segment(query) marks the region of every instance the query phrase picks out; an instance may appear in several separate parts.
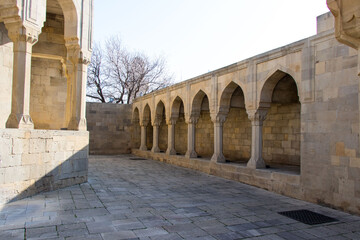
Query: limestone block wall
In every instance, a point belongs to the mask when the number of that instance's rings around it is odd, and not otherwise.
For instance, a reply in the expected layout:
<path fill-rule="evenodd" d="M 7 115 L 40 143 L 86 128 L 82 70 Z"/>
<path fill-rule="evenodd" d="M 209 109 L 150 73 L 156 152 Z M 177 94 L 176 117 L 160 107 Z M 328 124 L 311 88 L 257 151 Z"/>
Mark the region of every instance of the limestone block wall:
<path fill-rule="evenodd" d="M 251 155 L 251 122 L 249 119 L 245 109 L 239 108 L 230 108 L 228 115 L 224 124 L 223 131 L 223 153 L 227 160 L 234 161 L 239 161 L 246 162 L 250 159 Z"/>
<path fill-rule="evenodd" d="M 48 129 L 59 130 L 66 127 L 66 118 L 67 80 L 65 74 L 65 69 L 62 61 L 66 58 L 66 52 L 64 36 L 64 21 L 63 16 L 54 14 L 48 13 L 47 18 L 38 41 L 33 48 L 32 66 L 31 73 L 31 87 L 30 110 L 30 114 L 33 120 L 35 129 Z"/>
<path fill-rule="evenodd" d="M 48 129 L 59 130 L 66 127 L 65 117 L 66 107 L 67 85 L 66 78 L 62 76 L 62 64 L 56 60 L 34 58 L 32 61 L 32 75 L 31 88 L 30 109 L 30 113 L 33 120 L 35 129 Z"/>
<path fill-rule="evenodd" d="M 141 142 L 141 130 L 140 126 L 138 122 L 133 122 L 132 127 L 133 125 L 132 130 L 131 140 L 132 142 L 132 148 L 140 148 Z"/>
<path fill-rule="evenodd" d="M 88 132 L 35 130 L 2 129 L 0 132 L 0 204 L 13 200 L 22 198 L 44 191 L 54 190 L 58 188 L 65 187 L 75 184 L 82 183 L 87 181 L 88 160 Z"/>
<path fill-rule="evenodd" d="M 168 127 L 166 123 L 165 119 L 164 117 L 159 128 L 159 147 L 161 152 L 166 152 L 166 151 L 168 147 Z"/>
<path fill-rule="evenodd" d="M 359 146 L 359 108 L 358 99 L 359 79 L 357 75 L 358 55 L 357 51 L 344 45 L 338 43 L 334 37 L 319 40 L 314 42 L 315 60 L 315 78 L 314 101 L 302 104 L 301 127 L 302 134 L 301 151 L 301 162 L 302 182 L 305 189 L 305 197 L 309 200 L 332 205 L 356 212 L 360 212 L 360 169 Z"/>
<path fill-rule="evenodd" d="M 131 118 L 132 116 L 131 105 L 108 104 L 104 103 L 91 103 L 87 102 L 86 108 L 87 128 L 90 134 L 89 150 L 90 154 L 119 154 L 130 153 L 132 142 L 132 125 Z"/>
<path fill-rule="evenodd" d="M 201 111 L 200 117 L 196 125 L 195 138 L 195 149 L 198 155 L 199 156 L 203 158 L 209 158 L 213 155 L 214 149 L 214 129 L 213 124 L 210 117 L 210 112 L 208 111 Z"/>
<path fill-rule="evenodd" d="M 182 115 L 181 113 L 177 122 L 176 121 L 175 132 L 175 149 L 178 154 L 185 155 L 185 154 L 187 150 L 187 137 L 188 127 L 186 122 L 185 121 L 183 113 Z"/>
<path fill-rule="evenodd" d="M 301 139 L 300 128 L 300 111 L 301 105 L 296 103 L 290 104 L 277 104 L 273 103 L 270 108 L 263 126 L 263 157 L 266 162 L 270 164 L 275 163 L 275 164 L 300 165 L 300 143 Z"/>
<path fill-rule="evenodd" d="M 149 123 L 147 127 L 146 128 L 147 139 L 146 140 L 146 145 L 148 150 L 151 150 L 153 145 L 153 126 Z"/>
<path fill-rule="evenodd" d="M 5 128 L 6 122 L 10 114 L 11 110 L 11 91 L 12 87 L 13 63 L 13 44 L 9 38 L 4 23 L 0 22 L 0 80 L 1 84 L 0 93 L 0 128 Z"/>

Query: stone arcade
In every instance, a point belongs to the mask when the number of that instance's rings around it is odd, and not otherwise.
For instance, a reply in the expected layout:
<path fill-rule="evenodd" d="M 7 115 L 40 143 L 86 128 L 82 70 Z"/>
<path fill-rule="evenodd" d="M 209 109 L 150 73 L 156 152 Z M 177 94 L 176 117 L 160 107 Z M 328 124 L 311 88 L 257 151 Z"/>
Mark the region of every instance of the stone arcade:
<path fill-rule="evenodd" d="M 0 203 L 28 196 L 41 191 L 59 188 L 87 181 L 88 143 L 88 134 L 86 130 L 85 109 L 85 102 L 87 67 L 91 54 L 92 28 L 92 0 L 30 0 L 26 1 L 10 0 L 0 0 L 0 74 L 1 78 L 0 101 Z"/>
<path fill-rule="evenodd" d="M 104 129 L 129 136 L 132 132 L 132 150 L 134 154 L 202 171 L 207 173 L 242 182 L 300 199 L 328 205 L 348 211 L 360 213 L 359 96 L 359 59 L 358 49 L 360 45 L 359 2 L 354 0 L 327 0 L 331 12 L 318 17 L 318 33 L 314 36 L 245 60 L 141 97 L 134 101 L 131 114 L 108 114 L 117 118 L 122 116 L 125 120 L 113 119 L 125 125 L 120 128 L 112 124 L 111 128 L 101 128 L 102 134 L 110 135 Z M 86 69 L 90 59 L 92 35 L 92 0 L 0 0 L 0 74 L 1 78 L 0 101 L 0 204 L 47 190 L 51 190 L 87 181 L 89 135 L 86 130 L 85 105 Z M 90 134 L 101 139 L 92 126 L 101 125 L 102 117 L 97 116 L 89 125 Z M 92 114 L 102 112 L 104 107 L 92 105 Z M 122 113 L 128 112 L 128 106 L 118 107 Z M 127 123 L 131 116 L 133 124 Z M 94 149 L 99 153 L 101 148 Z"/>
<path fill-rule="evenodd" d="M 358 53 L 356 49 L 339 43 L 334 35 L 334 18 L 330 12 L 318 17 L 317 28 L 319 32 L 314 36 L 248 59 L 141 97 L 133 102 L 133 154 L 171 163 L 256 186 L 296 198 L 337 207 L 345 210 L 360 213 L 359 111 L 359 103 Z M 334 6 L 338 6 L 336 1 L 332 1 L 330 9 L 339 16 Z M 354 16 L 358 19 L 358 11 Z"/>

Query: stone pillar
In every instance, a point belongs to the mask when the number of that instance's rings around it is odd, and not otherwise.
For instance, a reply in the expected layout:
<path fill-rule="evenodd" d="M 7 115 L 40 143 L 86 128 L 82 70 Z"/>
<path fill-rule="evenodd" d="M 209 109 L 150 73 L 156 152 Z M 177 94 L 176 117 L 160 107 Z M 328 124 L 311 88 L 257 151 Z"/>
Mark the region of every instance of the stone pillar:
<path fill-rule="evenodd" d="M 195 139 L 196 125 L 198 121 L 199 117 L 197 116 L 193 116 L 187 121 L 188 127 L 188 142 L 187 153 L 186 151 L 185 157 L 190 158 L 196 158 L 197 156 L 197 154 L 195 150 Z"/>
<path fill-rule="evenodd" d="M 158 147 L 159 139 L 159 133 L 160 121 L 156 120 L 155 121 L 153 124 L 153 146 L 151 151 L 155 153 L 156 153 L 160 152 L 159 145 Z"/>
<path fill-rule="evenodd" d="M 86 116 L 85 118 L 86 110 L 86 92 L 87 70 L 87 66 L 90 62 L 90 60 L 82 55 L 80 51 L 80 47 L 77 38 L 71 38 L 66 40 L 67 56 L 67 77 L 68 89 L 67 94 L 66 117 L 68 125 L 68 130 L 77 130 L 86 131 Z"/>
<path fill-rule="evenodd" d="M 211 161 L 221 163 L 227 162 L 223 154 L 223 123 L 225 122 L 226 118 L 226 116 L 224 115 L 219 115 L 214 119 L 212 120 L 214 124 L 214 153 L 211 159 Z"/>
<path fill-rule="evenodd" d="M 252 111 L 248 111 L 248 115 L 250 120 L 251 120 L 252 126 L 252 137 L 251 154 L 251 158 L 248 162 L 246 167 L 253 168 L 265 168 L 266 166 L 264 161 L 262 157 L 262 143 L 263 145 L 262 136 L 262 130 L 263 122 L 266 118 L 267 113 L 268 109 L 257 109 L 259 110 Z"/>
<path fill-rule="evenodd" d="M 175 144 L 175 129 L 176 119 L 173 118 L 168 121 L 168 148 L 166 152 L 167 155 L 176 155 Z"/>
<path fill-rule="evenodd" d="M 33 45 L 37 42 L 39 31 L 26 27 L 22 26 L 22 23 L 15 23 L 13 24 L 7 24 L 9 38 L 13 41 L 13 52 L 14 50 L 13 66 L 12 99 L 11 112 L 6 123 L 6 128 L 34 129 L 34 125 L 30 116 L 30 96 L 31 74 L 31 58 Z"/>
<path fill-rule="evenodd" d="M 147 134 L 146 129 L 148 125 L 148 121 L 142 121 L 141 125 L 140 123 L 141 129 L 141 144 L 139 149 L 143 151 L 147 151 L 147 144 L 146 146 Z"/>

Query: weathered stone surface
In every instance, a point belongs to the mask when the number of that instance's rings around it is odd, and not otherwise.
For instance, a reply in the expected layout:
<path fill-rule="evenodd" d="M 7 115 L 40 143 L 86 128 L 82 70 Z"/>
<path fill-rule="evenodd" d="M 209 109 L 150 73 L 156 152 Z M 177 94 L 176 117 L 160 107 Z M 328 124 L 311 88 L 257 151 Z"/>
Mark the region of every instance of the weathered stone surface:
<path fill-rule="evenodd" d="M 87 120 L 87 124 L 90 135 L 90 139 L 89 148 L 90 154 L 101 154 L 106 155 L 130 153 L 132 146 L 132 122 L 131 105 L 108 104 L 94 103 L 89 103 L 88 101 L 86 114 Z"/>

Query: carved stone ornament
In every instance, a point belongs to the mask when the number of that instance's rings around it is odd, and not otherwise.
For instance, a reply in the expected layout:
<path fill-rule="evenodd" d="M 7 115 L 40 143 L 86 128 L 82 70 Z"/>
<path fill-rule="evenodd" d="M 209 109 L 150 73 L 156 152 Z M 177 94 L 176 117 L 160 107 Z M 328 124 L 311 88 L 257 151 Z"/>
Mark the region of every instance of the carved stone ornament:
<path fill-rule="evenodd" d="M 360 5 L 358 0 L 327 0 L 328 7 L 334 16 L 335 18 L 335 36 L 339 42 L 340 42 L 356 49 L 360 49 Z"/>
<path fill-rule="evenodd" d="M 262 109 L 252 110 L 247 110 L 248 118 L 251 120 L 252 124 L 252 125 L 261 126 L 263 122 L 266 118 L 268 111 L 268 109 L 264 109 L 266 108 Z"/>

